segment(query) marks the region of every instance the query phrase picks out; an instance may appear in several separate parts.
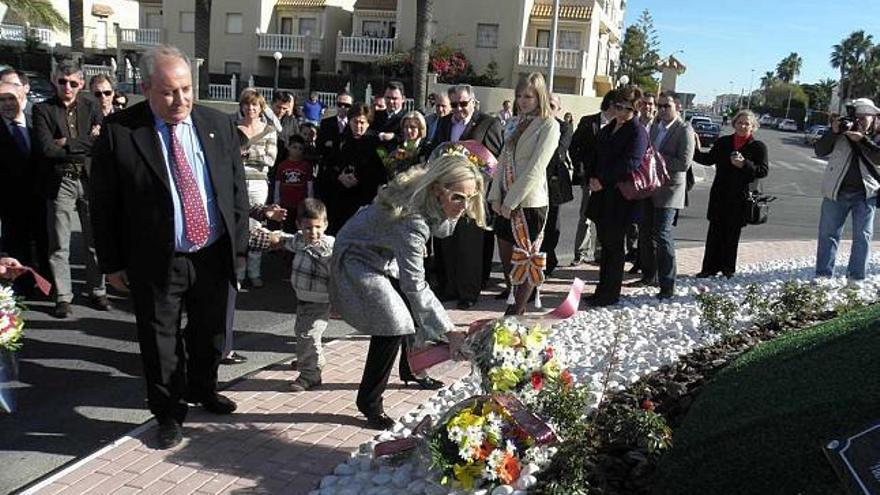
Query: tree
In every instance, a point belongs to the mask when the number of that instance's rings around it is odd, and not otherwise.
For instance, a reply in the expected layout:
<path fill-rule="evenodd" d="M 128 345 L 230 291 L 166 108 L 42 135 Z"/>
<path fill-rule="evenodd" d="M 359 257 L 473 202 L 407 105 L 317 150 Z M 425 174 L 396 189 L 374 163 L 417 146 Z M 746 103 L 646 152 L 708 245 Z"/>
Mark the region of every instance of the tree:
<path fill-rule="evenodd" d="M 48 0 L 5 0 L 0 3 L 5 4 L 10 12 L 23 21 L 39 26 L 59 31 L 67 31 L 70 26 L 61 13 L 56 10 L 52 3 Z"/>
<path fill-rule="evenodd" d="M 69 0 L 70 35 L 71 39 L 71 50 L 75 52 L 82 52 L 84 48 L 83 0 Z"/>
<path fill-rule="evenodd" d="M 199 99 L 209 99 L 209 94 L 210 74 L 209 65 L 210 43 L 210 25 L 212 5 L 212 0 L 195 0 L 194 37 L 194 52 L 195 58 L 203 60 L 201 67 L 198 68 L 199 78 L 199 82 L 198 95 Z"/>
<path fill-rule="evenodd" d="M 629 78 L 630 82 L 638 85 L 644 89 L 655 88 L 659 85 L 653 75 L 657 72 L 657 68 L 660 58 L 658 53 L 659 49 L 659 43 L 653 24 L 653 20 L 648 10 L 644 10 L 635 24 L 631 25 L 626 29 L 620 55 L 620 67 L 618 73 L 618 77 L 625 75 Z"/>
<path fill-rule="evenodd" d="M 866 35 L 862 29 L 851 33 L 848 37 L 837 44 L 833 45 L 829 64 L 840 71 L 840 81 L 839 94 L 841 102 L 849 99 L 854 85 L 858 83 L 860 78 L 859 67 L 865 63 L 865 59 L 872 50 L 872 35 Z"/>
<path fill-rule="evenodd" d="M 433 16 L 433 0 L 417 0 L 416 5 L 416 30 L 415 43 L 413 57 L 413 77 L 414 99 L 416 109 L 423 111 L 426 100 L 427 84 L 427 77 L 430 54 L 430 29 Z"/>
<path fill-rule="evenodd" d="M 802 65 L 802 58 L 797 53 L 793 52 L 777 64 L 776 73 L 778 78 L 785 83 L 789 83 L 793 81 L 800 72 Z"/>
<path fill-rule="evenodd" d="M 765 91 L 771 87 L 779 81 L 776 77 L 775 72 L 771 71 L 767 71 L 762 77 L 760 83 L 761 88 Z"/>

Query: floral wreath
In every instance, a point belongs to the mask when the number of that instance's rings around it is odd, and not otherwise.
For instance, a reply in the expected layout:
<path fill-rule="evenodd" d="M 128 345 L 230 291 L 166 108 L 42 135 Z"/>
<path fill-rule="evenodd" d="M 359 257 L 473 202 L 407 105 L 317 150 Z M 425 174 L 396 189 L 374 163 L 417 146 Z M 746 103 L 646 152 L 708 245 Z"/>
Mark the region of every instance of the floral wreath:
<path fill-rule="evenodd" d="M 476 141 L 468 140 L 469 141 L 452 142 L 448 142 L 441 145 L 438 149 L 439 153 L 435 153 L 433 157 L 444 156 L 460 156 L 464 157 L 469 161 L 471 165 L 490 178 L 491 178 L 497 165 L 497 161 L 493 155 L 483 145 Z"/>

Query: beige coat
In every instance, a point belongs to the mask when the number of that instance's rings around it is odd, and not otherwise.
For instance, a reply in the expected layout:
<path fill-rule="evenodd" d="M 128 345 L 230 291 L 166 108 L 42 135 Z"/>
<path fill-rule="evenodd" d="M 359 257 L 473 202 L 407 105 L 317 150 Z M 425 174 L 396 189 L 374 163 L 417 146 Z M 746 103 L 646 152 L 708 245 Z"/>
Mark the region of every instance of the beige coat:
<path fill-rule="evenodd" d="M 514 163 L 501 163 L 509 145 L 513 146 L 509 133 L 505 133 L 505 143 L 499 158 L 499 164 L 495 171 L 492 183 L 487 196 L 490 202 L 502 202 L 503 206 L 512 210 L 522 207 L 544 207 L 549 205 L 546 175 L 546 169 L 559 143 L 560 131 L 558 122 L 553 118 L 534 118 L 515 144 L 514 155 Z M 503 191 L 505 167 L 515 165 L 514 182 L 509 190 Z M 507 130 L 511 131 L 516 128 L 516 119 L 507 122 Z"/>

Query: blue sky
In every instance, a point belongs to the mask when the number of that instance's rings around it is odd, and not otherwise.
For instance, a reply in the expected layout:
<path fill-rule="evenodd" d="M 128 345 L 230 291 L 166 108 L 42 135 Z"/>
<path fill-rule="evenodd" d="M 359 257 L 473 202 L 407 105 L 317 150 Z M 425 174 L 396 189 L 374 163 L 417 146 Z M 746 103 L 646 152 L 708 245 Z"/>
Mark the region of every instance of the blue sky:
<path fill-rule="evenodd" d="M 651 13 L 660 44 L 660 55 L 664 57 L 678 50 L 685 50 L 675 55 L 688 67 L 686 73 L 678 79 L 677 91 L 697 93 L 697 103 L 713 102 L 715 94 L 730 92 L 732 80 L 733 92 L 748 91 L 751 73 L 754 68 L 753 89 L 758 87 L 763 73 L 775 69 L 777 63 L 791 52 L 796 52 L 804 59 L 799 81 L 807 84 L 825 78 L 837 79 L 839 73 L 829 65 L 831 47 L 854 31 L 861 29 L 874 36 L 874 43 L 880 43 L 880 3 L 876 0 L 665 0 L 628 0 L 624 26 L 633 24 L 645 8 Z"/>

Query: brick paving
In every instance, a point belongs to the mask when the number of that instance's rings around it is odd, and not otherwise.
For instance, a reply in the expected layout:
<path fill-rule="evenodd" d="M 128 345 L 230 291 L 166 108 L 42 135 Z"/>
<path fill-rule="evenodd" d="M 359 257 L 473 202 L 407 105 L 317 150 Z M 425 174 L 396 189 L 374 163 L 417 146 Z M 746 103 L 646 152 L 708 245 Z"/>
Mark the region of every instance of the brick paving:
<path fill-rule="evenodd" d="M 316 390 L 300 393 L 287 392 L 287 383 L 297 375 L 284 362 L 260 370 L 233 383 L 223 392 L 239 404 L 239 410 L 231 416 L 213 416 L 198 408 L 192 409 L 184 426 L 185 440 L 178 447 L 166 451 L 154 449 L 155 426 L 151 422 L 92 455 L 49 477 L 25 493 L 50 494 L 243 494 L 247 493 L 304 494 L 316 488 L 321 478 L 378 432 L 368 429 L 353 403 L 366 354 L 367 338 L 354 335 L 328 343 L 325 347 L 327 365 L 323 374 L 324 385 Z M 810 241 L 745 242 L 740 246 L 739 265 L 772 260 L 814 256 L 815 243 Z M 571 281 L 576 275 L 589 283 L 597 279 L 597 268 L 591 264 L 573 268 L 561 266 L 542 291 L 545 308 L 553 308 L 564 297 Z M 386 411 L 393 417 L 402 416 L 428 399 L 434 392 L 404 388 L 394 369 L 385 398 Z M 505 302 L 493 299 L 490 289 L 475 307 L 467 311 L 449 310 L 453 320 L 463 326 L 476 319 L 499 316 Z M 703 248 L 679 249 L 678 266 L 680 276 L 692 275 L 699 270 Z M 432 369 L 431 375 L 450 383 L 466 375 L 469 367 L 462 363 L 445 363 Z M 843 243 L 840 252 L 849 253 L 849 243 Z"/>

